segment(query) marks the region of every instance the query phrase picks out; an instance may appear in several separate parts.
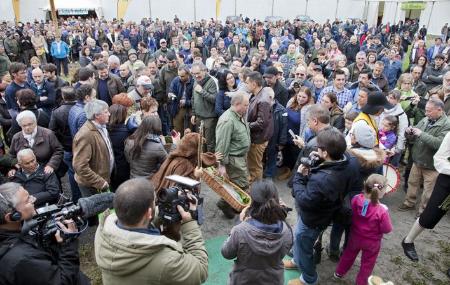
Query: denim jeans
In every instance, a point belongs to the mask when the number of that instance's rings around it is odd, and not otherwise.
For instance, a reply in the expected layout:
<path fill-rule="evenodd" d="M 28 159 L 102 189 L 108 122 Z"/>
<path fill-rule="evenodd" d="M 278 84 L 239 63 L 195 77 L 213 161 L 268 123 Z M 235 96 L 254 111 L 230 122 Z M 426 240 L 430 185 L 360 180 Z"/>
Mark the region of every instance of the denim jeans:
<path fill-rule="evenodd" d="M 80 197 L 81 199 L 81 193 L 77 182 L 75 181 L 74 176 L 74 171 L 72 163 L 73 157 L 73 153 L 64 151 L 63 162 L 68 166 L 68 170 L 67 173 L 72 195 L 72 201 L 75 203 L 79 202 L 78 201 Z"/>
<path fill-rule="evenodd" d="M 301 271 L 300 279 L 307 285 L 313 285 L 317 284 L 318 279 L 318 275 L 316 271 L 316 265 L 314 261 L 313 254 L 313 247 L 315 242 L 323 229 L 317 228 L 310 228 L 304 224 L 300 216 L 298 216 L 298 220 L 297 225 L 295 232 L 294 253 L 294 261 L 299 267 Z"/>
<path fill-rule="evenodd" d="M 344 246 L 343 246 L 345 249 L 348 240 L 350 228 L 340 224 L 334 223 L 333 223 L 330 235 L 330 244 L 329 249 L 330 253 L 335 253 L 339 255 L 340 251 L 340 244 L 342 236 L 344 232 L 346 233 L 345 237 Z"/>
<path fill-rule="evenodd" d="M 159 105 L 158 110 L 159 111 L 157 111 L 161 121 L 162 128 L 162 132 L 164 136 L 169 135 L 171 127 L 170 125 L 171 121 L 169 113 L 167 109 L 167 105 L 165 104 L 161 105 Z"/>
<path fill-rule="evenodd" d="M 277 165 L 276 167 L 278 153 L 276 145 L 273 145 L 269 143 L 269 144 L 266 149 L 266 162 L 264 172 L 264 176 L 267 177 L 273 177 L 276 175 Z"/>

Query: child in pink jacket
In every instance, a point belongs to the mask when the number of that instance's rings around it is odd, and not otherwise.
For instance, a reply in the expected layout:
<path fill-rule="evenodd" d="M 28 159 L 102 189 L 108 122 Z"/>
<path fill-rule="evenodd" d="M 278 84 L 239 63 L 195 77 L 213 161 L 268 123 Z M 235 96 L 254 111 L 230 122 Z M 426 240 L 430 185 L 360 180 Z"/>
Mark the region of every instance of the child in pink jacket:
<path fill-rule="evenodd" d="M 348 245 L 344 250 L 336 269 L 335 274 L 335 278 L 342 278 L 352 266 L 359 252 L 362 251 L 361 264 L 360 270 L 355 281 L 357 285 L 367 285 L 381 247 L 381 242 L 383 235 L 392 231 L 392 226 L 390 217 L 387 206 L 378 201 L 384 196 L 387 182 L 384 176 L 377 174 L 373 174 L 369 176 L 364 185 L 364 193 L 355 196 L 352 200 L 352 223 Z"/>

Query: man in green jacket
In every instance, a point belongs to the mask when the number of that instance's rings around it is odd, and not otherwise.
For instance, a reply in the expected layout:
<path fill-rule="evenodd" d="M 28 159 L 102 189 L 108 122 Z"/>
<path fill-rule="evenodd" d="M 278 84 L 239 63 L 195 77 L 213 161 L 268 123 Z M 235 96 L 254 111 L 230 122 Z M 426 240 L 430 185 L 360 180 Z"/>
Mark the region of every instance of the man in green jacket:
<path fill-rule="evenodd" d="M 216 132 L 216 151 L 223 154 L 219 169 L 219 173 L 223 176 L 227 175 L 231 182 L 232 182 L 244 190 L 248 188 L 249 184 L 248 178 L 249 174 L 247 166 L 247 155 L 250 145 L 250 130 L 247 122 L 245 118 L 249 103 L 249 95 L 241 90 L 232 95 L 231 100 L 231 107 L 222 114 L 218 121 Z M 225 200 L 221 199 L 217 204 L 227 218 L 233 218 L 235 213 L 230 206 L 226 204 Z"/>
<path fill-rule="evenodd" d="M 417 195 L 420 189 L 421 183 L 423 180 L 423 192 L 419 209 L 418 216 L 422 213 L 427 204 L 433 190 L 437 177 L 439 173 L 434 169 L 433 157 L 439 148 L 445 135 L 450 131 L 450 121 L 444 112 L 444 104 L 441 100 L 432 98 L 427 103 L 425 107 L 425 113 L 426 117 L 421 120 L 416 126 L 406 129 L 406 136 L 413 144 L 411 151 L 412 155 L 413 163 L 408 181 L 408 190 L 403 204 L 399 206 L 398 210 L 402 211 L 415 210 Z"/>
<path fill-rule="evenodd" d="M 145 284 L 176 285 L 198 285 L 206 281 L 208 270 L 208 257 L 200 229 L 196 221 L 192 219 L 190 212 L 184 211 L 182 207 L 178 205 L 178 210 L 182 218 L 180 230 L 183 238 L 181 244 L 161 235 L 158 229 L 154 227 L 151 223 L 155 215 L 155 193 L 153 184 L 146 178 L 134 178 L 120 185 L 115 194 L 113 205 L 115 210 L 115 214 L 111 214 L 101 220 L 95 236 L 95 251 L 96 261 L 102 272 L 102 280 L 104 285 Z M 195 211 L 196 204 L 191 204 L 190 209 Z"/>
<path fill-rule="evenodd" d="M 191 100 L 192 108 L 191 124 L 199 126 L 202 120 L 204 124 L 204 134 L 206 141 L 208 152 L 215 152 L 215 131 L 217 123 L 217 116 L 215 110 L 215 101 L 218 90 L 217 84 L 211 76 L 207 74 L 207 67 L 202 63 L 194 63 L 191 69 L 191 73 L 195 80 L 192 98 Z"/>

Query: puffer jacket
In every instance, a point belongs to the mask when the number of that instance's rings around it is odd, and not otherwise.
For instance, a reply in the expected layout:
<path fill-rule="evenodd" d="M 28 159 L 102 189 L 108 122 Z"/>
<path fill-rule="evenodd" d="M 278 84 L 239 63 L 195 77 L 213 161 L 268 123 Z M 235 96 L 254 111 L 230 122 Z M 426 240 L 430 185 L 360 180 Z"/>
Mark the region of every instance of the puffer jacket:
<path fill-rule="evenodd" d="M 284 222 L 279 221 L 276 225 L 265 225 L 253 219 L 250 219 L 238 225 L 233 228 L 229 237 L 222 246 L 222 255 L 227 259 L 235 259 L 234 267 L 230 275 L 229 284 L 262 284 L 279 285 L 284 284 L 284 269 L 282 259 L 289 250 L 293 243 L 292 229 Z"/>
<path fill-rule="evenodd" d="M 355 147 L 351 147 L 353 148 L 348 149 L 348 153 L 352 156 L 356 158 L 360 165 L 358 178 L 359 178 L 362 187 L 363 183 L 371 174 L 378 173 L 378 171 L 383 164 L 386 157 L 386 153 L 382 150 L 378 148 L 368 149 L 370 148 Z"/>
<path fill-rule="evenodd" d="M 111 214 L 105 218 L 101 220 L 95 235 L 95 251 L 96 261 L 102 272 L 102 280 L 104 285 L 145 284 L 176 285 L 197 285 L 206 281 L 208 272 L 208 257 L 199 226 L 195 220 L 185 223 L 181 225 L 182 243 L 178 243 L 164 236 L 120 229 L 117 224 L 118 220 L 116 214 Z"/>
<path fill-rule="evenodd" d="M 128 138 L 125 142 L 125 156 L 130 165 L 130 178 L 141 177 L 147 177 L 151 178 L 157 171 L 168 155 L 158 136 L 154 135 L 149 135 L 143 145 L 141 151 L 140 155 L 137 157 L 133 157 L 134 140 Z"/>

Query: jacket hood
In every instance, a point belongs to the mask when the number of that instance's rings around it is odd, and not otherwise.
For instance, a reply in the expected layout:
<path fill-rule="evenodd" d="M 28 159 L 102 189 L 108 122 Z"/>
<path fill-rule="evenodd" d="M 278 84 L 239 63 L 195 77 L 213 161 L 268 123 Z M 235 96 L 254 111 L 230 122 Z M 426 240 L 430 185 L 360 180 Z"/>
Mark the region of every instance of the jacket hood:
<path fill-rule="evenodd" d="M 244 223 L 245 232 L 243 236 L 249 246 L 253 252 L 258 252 L 258 254 L 265 256 L 270 256 L 280 251 L 286 241 L 283 240 L 286 232 L 291 231 L 285 222 L 282 222 L 282 230 L 277 233 L 265 231 L 245 221 Z M 291 232 L 289 236 L 293 236 Z"/>
<path fill-rule="evenodd" d="M 160 255 L 155 254 L 169 247 L 182 253 L 183 249 L 178 243 L 162 235 L 151 235 L 120 229 L 116 224 L 118 219 L 116 214 L 111 214 L 101 221 L 95 236 L 95 254 L 97 263 L 99 267 L 105 270 L 114 272 L 114 275 L 129 275 L 142 269 Z"/>
<path fill-rule="evenodd" d="M 390 115 L 395 116 L 397 116 L 403 113 L 404 113 L 404 111 L 400 104 L 396 104 L 393 108 L 389 109 L 384 109 L 384 116 Z"/>
<path fill-rule="evenodd" d="M 386 155 L 384 151 L 380 149 L 376 148 L 372 149 L 362 148 L 352 148 L 348 150 L 352 155 L 356 157 L 363 168 L 367 169 L 371 169 L 380 167 L 383 163 L 385 159 Z"/>

